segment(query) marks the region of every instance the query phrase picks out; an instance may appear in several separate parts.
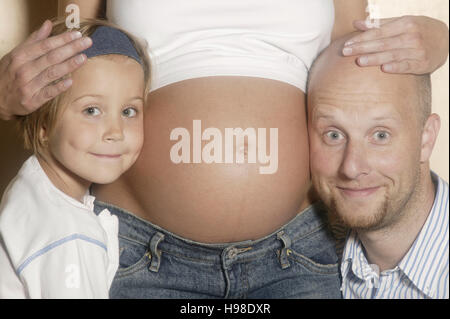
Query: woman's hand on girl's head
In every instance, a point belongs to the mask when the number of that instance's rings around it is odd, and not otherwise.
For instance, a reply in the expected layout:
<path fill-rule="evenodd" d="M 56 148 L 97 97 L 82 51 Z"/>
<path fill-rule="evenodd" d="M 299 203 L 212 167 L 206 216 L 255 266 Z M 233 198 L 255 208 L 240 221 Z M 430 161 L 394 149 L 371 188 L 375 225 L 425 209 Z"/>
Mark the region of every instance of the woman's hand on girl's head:
<path fill-rule="evenodd" d="M 0 61 L 0 119 L 7 120 L 11 119 L 16 115 L 25 115 L 31 113 L 45 103 L 68 89 L 72 84 L 71 79 L 66 79 L 55 84 L 53 82 L 72 72 L 86 62 L 86 55 L 76 55 L 92 45 L 92 41 L 88 38 L 80 39 L 81 35 L 79 32 L 68 32 L 49 38 L 52 28 L 52 23 L 47 20 L 39 29 L 33 33 L 23 42 L 3 57 Z"/>
<path fill-rule="evenodd" d="M 444 64 L 447 58 L 449 41 L 448 28 L 444 23 L 438 20 L 423 16 L 404 16 L 395 18 L 379 19 L 379 27 L 370 28 L 364 20 L 358 20 L 353 23 L 355 28 L 363 32 L 349 39 L 343 49 L 344 56 L 358 56 L 357 61 L 358 65 L 363 66 L 373 66 L 380 65 L 383 71 L 389 73 L 403 73 L 422 74 L 431 73 Z"/>

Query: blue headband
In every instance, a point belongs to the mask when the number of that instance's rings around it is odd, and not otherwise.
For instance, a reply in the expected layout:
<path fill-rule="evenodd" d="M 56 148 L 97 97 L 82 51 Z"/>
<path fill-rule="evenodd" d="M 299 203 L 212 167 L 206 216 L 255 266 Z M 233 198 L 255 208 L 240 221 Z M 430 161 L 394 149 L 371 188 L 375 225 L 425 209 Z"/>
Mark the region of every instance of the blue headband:
<path fill-rule="evenodd" d="M 97 56 L 113 54 L 124 55 L 134 59 L 140 64 L 143 65 L 142 60 L 136 50 L 134 46 L 129 38 L 126 34 L 119 30 L 111 27 L 105 26 L 99 26 L 95 31 L 90 37 L 93 43 L 92 46 L 84 51 L 82 52 L 89 58 Z"/>

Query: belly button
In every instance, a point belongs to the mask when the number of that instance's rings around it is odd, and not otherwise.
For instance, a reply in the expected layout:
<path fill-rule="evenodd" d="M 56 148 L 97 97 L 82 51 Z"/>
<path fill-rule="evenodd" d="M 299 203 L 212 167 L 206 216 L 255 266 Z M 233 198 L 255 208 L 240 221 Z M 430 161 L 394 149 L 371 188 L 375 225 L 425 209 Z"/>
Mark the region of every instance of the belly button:
<path fill-rule="evenodd" d="M 239 151 L 242 155 L 243 153 L 246 158 L 248 154 L 248 148 L 246 144 L 240 146 L 238 151 Z"/>

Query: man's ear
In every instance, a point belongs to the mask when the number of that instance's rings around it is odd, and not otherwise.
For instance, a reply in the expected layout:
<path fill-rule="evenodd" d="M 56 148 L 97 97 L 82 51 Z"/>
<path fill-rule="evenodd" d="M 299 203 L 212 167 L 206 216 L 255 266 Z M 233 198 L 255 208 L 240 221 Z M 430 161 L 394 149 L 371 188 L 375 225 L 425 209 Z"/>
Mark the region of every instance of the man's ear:
<path fill-rule="evenodd" d="M 424 162 L 428 161 L 432 153 L 440 128 L 441 124 L 439 115 L 432 113 L 428 118 L 424 126 L 422 134 L 421 155 L 420 162 Z"/>

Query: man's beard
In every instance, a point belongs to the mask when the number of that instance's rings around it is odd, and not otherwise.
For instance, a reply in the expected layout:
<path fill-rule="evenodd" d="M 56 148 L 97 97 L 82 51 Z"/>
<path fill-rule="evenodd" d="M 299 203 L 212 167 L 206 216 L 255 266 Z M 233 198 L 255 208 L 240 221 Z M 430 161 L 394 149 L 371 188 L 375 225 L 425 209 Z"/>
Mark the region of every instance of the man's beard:
<path fill-rule="evenodd" d="M 366 215 L 356 215 L 351 212 L 349 213 L 343 213 L 344 209 L 339 207 L 335 196 L 331 197 L 329 205 L 329 209 L 330 213 L 334 214 L 343 224 L 352 229 L 365 231 L 376 230 L 380 229 L 386 226 L 386 217 L 388 213 L 389 209 L 389 199 L 386 193 L 382 202 L 376 207 L 374 212 Z"/>
<path fill-rule="evenodd" d="M 394 225 L 401 220 L 404 215 L 407 214 L 408 208 L 412 206 L 417 200 L 422 188 L 420 181 L 420 167 L 414 177 L 411 188 L 398 194 L 393 199 L 386 190 L 383 198 L 377 206 L 370 209 L 373 211 L 366 214 L 356 214 L 348 208 L 341 207 L 337 199 L 338 195 L 332 193 L 328 203 L 326 203 L 331 214 L 335 215 L 344 225 L 357 231 L 374 231 L 385 228 L 386 229 Z"/>

